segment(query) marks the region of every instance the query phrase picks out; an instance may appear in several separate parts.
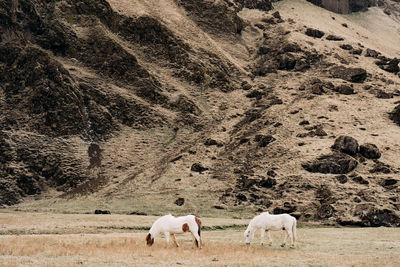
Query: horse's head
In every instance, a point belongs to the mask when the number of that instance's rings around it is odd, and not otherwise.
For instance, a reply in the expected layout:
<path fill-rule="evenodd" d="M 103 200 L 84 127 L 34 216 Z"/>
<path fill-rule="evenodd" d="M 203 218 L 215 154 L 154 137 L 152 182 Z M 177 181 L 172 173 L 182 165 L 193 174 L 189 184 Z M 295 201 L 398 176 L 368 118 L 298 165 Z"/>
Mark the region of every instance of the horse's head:
<path fill-rule="evenodd" d="M 252 231 L 250 226 L 248 227 L 247 228 L 245 232 L 244 230 L 244 236 L 246 239 L 246 245 L 250 245 L 251 241 L 252 239 L 253 241 L 253 231 Z"/>
<path fill-rule="evenodd" d="M 250 226 L 249 224 L 249 227 L 245 230 L 244 235 L 244 236 L 246 239 L 245 243 L 248 245 L 250 245 L 251 242 L 254 236 L 254 232 Z"/>
<path fill-rule="evenodd" d="M 249 229 L 246 229 L 244 233 L 244 237 L 247 237 L 248 233 L 249 233 Z"/>
<path fill-rule="evenodd" d="M 154 242 L 154 237 L 152 237 L 152 236 L 149 232 L 148 235 L 146 237 L 146 242 L 148 246 L 152 246 L 152 245 Z"/>

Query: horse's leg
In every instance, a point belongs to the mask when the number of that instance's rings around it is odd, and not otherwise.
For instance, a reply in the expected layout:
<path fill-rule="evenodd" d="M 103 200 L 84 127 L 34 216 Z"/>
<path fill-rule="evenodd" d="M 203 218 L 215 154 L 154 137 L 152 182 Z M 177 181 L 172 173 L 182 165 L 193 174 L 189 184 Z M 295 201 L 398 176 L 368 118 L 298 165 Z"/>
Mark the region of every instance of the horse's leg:
<path fill-rule="evenodd" d="M 288 230 L 288 234 L 290 238 L 291 243 L 290 248 L 294 248 L 295 247 L 294 242 L 294 236 L 292 230 L 290 230 L 292 229 Z"/>
<path fill-rule="evenodd" d="M 270 235 L 270 232 L 271 231 L 267 230 L 267 236 L 269 240 L 269 246 L 272 246 L 272 239 Z"/>
<path fill-rule="evenodd" d="M 197 246 L 199 248 L 201 248 L 202 247 L 201 238 L 197 232 L 191 232 L 195 239 L 195 243 L 197 241 L 196 247 Z"/>
<path fill-rule="evenodd" d="M 170 233 L 169 232 L 164 232 L 165 237 L 167 245 L 168 243 L 169 245 L 170 239 L 169 240 Z"/>
<path fill-rule="evenodd" d="M 196 242 L 195 244 L 196 239 L 193 233 L 191 231 L 192 241 L 192 248 L 195 248 L 196 244 Z"/>
<path fill-rule="evenodd" d="M 177 248 L 178 246 L 179 248 L 179 245 L 176 240 L 175 236 L 172 232 L 170 235 L 173 241 Z"/>
<path fill-rule="evenodd" d="M 260 238 L 261 236 L 260 240 L 261 238 L 261 245 L 262 247 L 264 245 L 264 241 L 265 229 L 262 228 L 260 229 L 261 233 Z"/>
<path fill-rule="evenodd" d="M 283 243 L 282 242 L 281 247 L 285 247 L 287 238 L 288 236 L 288 230 L 286 230 L 285 233 L 285 235 Z"/>

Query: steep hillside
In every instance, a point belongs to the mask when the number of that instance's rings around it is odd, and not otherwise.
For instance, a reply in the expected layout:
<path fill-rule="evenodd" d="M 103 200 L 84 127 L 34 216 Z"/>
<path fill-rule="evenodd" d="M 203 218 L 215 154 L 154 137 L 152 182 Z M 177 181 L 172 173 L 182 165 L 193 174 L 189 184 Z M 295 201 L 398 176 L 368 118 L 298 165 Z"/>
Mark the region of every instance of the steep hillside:
<path fill-rule="evenodd" d="M 345 15 L 335 14 L 304 1 L 279 1 L 273 5 L 267 0 L 232 1 L 126 0 L 94 0 L 64 1 L 9 0 L 0 5 L 0 121 L 2 128 L 0 135 L 0 203 L 23 209 L 61 210 L 72 212 L 90 211 L 96 207 L 108 208 L 115 212 L 140 212 L 155 214 L 167 212 L 208 214 L 221 212 L 225 216 L 240 216 L 262 210 L 278 213 L 288 212 L 303 220 L 360 225 L 400 225 L 400 174 L 399 89 L 399 22 L 376 7 L 365 13 Z"/>

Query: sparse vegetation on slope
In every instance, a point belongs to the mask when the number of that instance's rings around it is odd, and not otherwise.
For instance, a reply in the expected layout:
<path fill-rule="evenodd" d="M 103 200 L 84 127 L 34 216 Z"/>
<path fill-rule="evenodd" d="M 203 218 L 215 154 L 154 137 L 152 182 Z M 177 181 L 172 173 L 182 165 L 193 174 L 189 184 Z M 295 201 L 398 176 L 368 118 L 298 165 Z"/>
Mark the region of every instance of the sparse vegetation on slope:
<path fill-rule="evenodd" d="M 122 212 L 136 211 L 152 214 L 169 211 L 240 216 L 266 210 L 277 213 L 289 212 L 302 221 L 318 221 L 328 224 L 375 226 L 398 226 L 400 222 L 399 203 L 399 144 L 398 107 L 399 87 L 398 47 L 390 40 L 382 40 L 375 28 L 366 27 L 362 15 L 338 15 L 303 1 L 279 1 L 272 6 L 272 1 L 213 1 L 95 0 L 64 1 L 10 0 L 0 6 L 0 204 L 46 210 L 52 201 L 72 204 L 55 206 L 68 212 L 84 209 L 73 205 L 85 200 L 93 211 L 100 202 Z M 382 19 L 381 32 L 391 32 L 400 27 L 396 19 L 373 7 L 368 13 Z M 334 145 L 340 136 L 348 136 L 358 144 L 354 151 Z M 118 207 L 125 200 L 130 206 Z M 36 201 L 25 197 L 34 196 Z"/>

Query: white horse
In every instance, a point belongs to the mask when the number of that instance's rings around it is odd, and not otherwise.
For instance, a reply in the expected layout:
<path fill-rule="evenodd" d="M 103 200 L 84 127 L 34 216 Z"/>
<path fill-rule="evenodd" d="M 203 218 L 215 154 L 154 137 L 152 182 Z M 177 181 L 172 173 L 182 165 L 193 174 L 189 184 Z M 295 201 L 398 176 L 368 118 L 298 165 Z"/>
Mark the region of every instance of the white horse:
<path fill-rule="evenodd" d="M 147 245 L 150 246 L 154 243 L 154 239 L 164 233 L 167 242 L 168 244 L 170 235 L 176 247 L 179 247 L 174 234 L 181 234 L 187 232 L 191 232 L 193 242 L 197 247 L 201 248 L 201 239 L 200 235 L 201 223 L 200 219 L 193 215 L 189 215 L 180 217 L 175 217 L 170 214 L 168 214 L 156 220 L 153 224 L 146 238 Z"/>
<path fill-rule="evenodd" d="M 255 216 L 250 222 L 244 234 L 246 238 L 246 244 L 249 245 L 254 238 L 254 234 L 257 230 L 261 230 L 261 245 L 265 244 L 264 243 L 264 235 L 266 230 L 269 241 L 269 245 L 272 245 L 272 241 L 269 230 L 286 230 L 286 234 L 283 242 L 281 246 L 284 247 L 286 244 L 286 240 L 289 235 L 291 242 L 291 248 L 295 248 L 296 234 L 296 219 L 288 214 L 272 215 L 267 212 L 264 212 L 259 215 Z"/>

